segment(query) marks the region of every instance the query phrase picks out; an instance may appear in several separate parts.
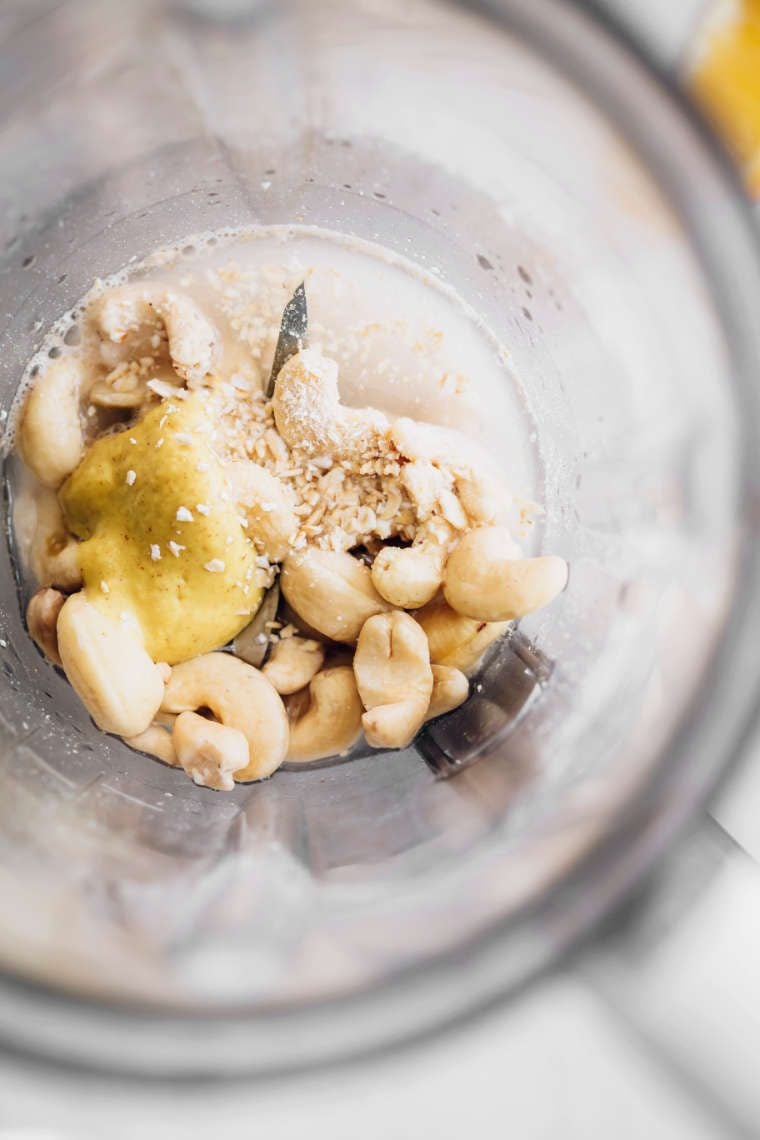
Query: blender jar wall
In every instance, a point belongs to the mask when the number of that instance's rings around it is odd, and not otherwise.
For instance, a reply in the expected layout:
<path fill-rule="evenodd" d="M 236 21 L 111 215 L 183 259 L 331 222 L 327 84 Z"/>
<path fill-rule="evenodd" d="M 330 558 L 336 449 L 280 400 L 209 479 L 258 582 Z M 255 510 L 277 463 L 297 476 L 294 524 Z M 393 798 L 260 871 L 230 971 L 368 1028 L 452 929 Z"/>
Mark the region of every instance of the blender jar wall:
<path fill-rule="evenodd" d="M 371 240 L 434 270 L 473 307 L 510 352 L 505 378 L 520 399 L 545 513 L 538 543 L 572 562 L 569 590 L 552 609 L 523 623 L 554 672 L 515 728 L 502 709 L 509 655 L 498 656 L 465 725 L 480 762 L 451 782 L 437 782 L 414 750 L 276 778 L 224 798 L 198 788 L 94 730 L 62 678 L 44 664 L 24 633 L 9 552 L 2 553 L 2 765 L 0 902 L 11 919 L 0 932 L 0 953 L 8 968 L 59 987 L 172 1009 L 299 1009 L 303 1002 L 354 994 L 462 946 L 558 882 L 656 769 L 711 657 L 735 587 L 742 433 L 718 308 L 675 202 L 607 112 L 514 35 L 463 8 L 432 3 L 202 4 L 102 6 L 84 0 L 20 25 L 2 49 L 19 64 L 8 80 L 0 144 L 3 160 L 2 401 L 8 411 L 23 367 L 45 327 L 101 276 L 159 245 L 211 227 L 300 222 Z M 701 175 L 723 209 L 730 194 L 660 91 L 629 62 L 625 102 L 632 119 L 658 113 L 682 181 Z M 548 3 L 536 6 L 534 33 L 547 36 Z"/>

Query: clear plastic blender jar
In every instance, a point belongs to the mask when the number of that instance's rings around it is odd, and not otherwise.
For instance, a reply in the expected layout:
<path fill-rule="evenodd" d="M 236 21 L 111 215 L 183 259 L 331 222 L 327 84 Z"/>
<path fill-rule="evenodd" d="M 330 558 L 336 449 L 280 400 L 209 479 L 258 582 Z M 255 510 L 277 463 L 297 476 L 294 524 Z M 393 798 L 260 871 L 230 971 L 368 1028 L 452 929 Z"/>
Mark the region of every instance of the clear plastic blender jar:
<path fill-rule="evenodd" d="M 508 347 L 546 510 L 539 544 L 571 562 L 570 586 L 556 606 L 521 623 L 521 651 L 507 644 L 490 660 L 471 703 L 411 749 L 278 776 L 221 798 L 97 732 L 61 676 L 44 663 L 25 633 L 10 542 L 2 547 L 0 737 L 0 1037 L 25 1048 L 90 1064 L 157 1073 L 267 1071 L 307 1065 L 428 1031 L 521 984 L 591 926 L 650 865 L 731 759 L 751 710 L 756 687 L 752 632 L 760 599 L 753 535 L 756 525 L 760 264 L 736 185 L 699 122 L 636 54 L 581 10 L 550 0 L 453 3 L 359 0 L 107 4 L 84 1 L 68 5 L 30 4 L 8 15 L 0 147 L 3 160 L 0 397 L 7 416 L 24 367 L 45 329 L 101 276 L 183 235 L 223 227 L 298 223 L 372 241 L 437 273 Z"/>

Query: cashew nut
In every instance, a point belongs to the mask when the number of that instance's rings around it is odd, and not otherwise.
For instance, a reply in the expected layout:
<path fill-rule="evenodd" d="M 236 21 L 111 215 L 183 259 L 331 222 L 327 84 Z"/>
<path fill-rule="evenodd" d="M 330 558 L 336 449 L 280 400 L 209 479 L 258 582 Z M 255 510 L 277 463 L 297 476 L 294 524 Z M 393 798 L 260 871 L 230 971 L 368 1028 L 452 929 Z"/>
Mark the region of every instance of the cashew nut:
<path fill-rule="evenodd" d="M 57 494 L 48 488 L 40 488 L 35 495 L 35 507 L 36 511 L 35 526 L 29 550 L 29 564 L 31 572 L 41 585 L 51 585 L 68 592 L 80 589 L 82 581 L 78 552 L 79 543 L 66 529 Z"/>
<path fill-rule="evenodd" d="M 262 669 L 264 675 L 281 695 L 292 694 L 308 685 L 317 672 L 321 669 L 325 657 L 324 648 L 316 641 L 293 636 L 283 639 L 276 643 L 267 662 Z"/>
<path fill-rule="evenodd" d="M 373 438 L 385 434 L 389 421 L 382 413 L 371 408 L 357 409 L 341 406 L 338 387 L 338 364 L 315 348 L 308 348 L 294 355 L 285 363 L 277 378 L 272 404 L 277 429 L 287 444 L 312 454 L 329 455 L 336 461 L 366 454 Z"/>
<path fill-rule="evenodd" d="M 173 729 L 172 740 L 178 763 L 196 784 L 220 790 L 232 790 L 234 786 L 234 776 L 248 767 L 250 760 L 249 746 L 245 735 L 239 730 L 202 717 L 191 711 L 185 711 L 178 716 Z"/>
<path fill-rule="evenodd" d="M 57 488 L 78 464 L 84 452 L 84 438 L 80 414 L 80 394 L 85 378 L 85 369 L 80 359 L 64 355 L 50 364 L 36 379 L 27 399 L 19 427 L 18 442 L 20 453 L 27 464 L 45 486 Z"/>
<path fill-rule="evenodd" d="M 127 737 L 133 737 L 144 731 L 151 723 L 160 706 L 164 693 L 161 671 L 152 662 L 133 628 L 125 622 L 115 622 L 101 612 L 81 592 L 68 598 L 60 611 L 57 624 L 58 647 L 63 667 L 68 679 L 99 728 Z"/>
<path fill-rule="evenodd" d="M 66 599 L 59 591 L 49 588 L 44 588 L 37 591 L 31 598 L 27 608 L 26 617 L 29 634 L 47 657 L 57 665 L 61 664 L 56 630 L 58 617 Z"/>
<path fill-rule="evenodd" d="M 449 605 L 464 616 L 485 621 L 508 621 L 532 612 L 550 603 L 566 586 L 568 574 L 567 564 L 562 558 L 555 556 L 522 559 L 508 530 L 502 527 L 483 527 L 469 532 L 461 539 L 449 558 L 444 581 L 444 594 Z"/>
<path fill-rule="evenodd" d="M 294 511 L 295 501 L 291 489 L 262 466 L 248 461 L 237 461 L 229 464 L 226 470 L 233 494 L 247 519 L 247 532 L 271 562 L 280 562 L 288 552 L 290 542 L 298 529 L 298 521 Z"/>
<path fill-rule="evenodd" d="M 171 732 L 168 728 L 159 724 L 153 724 L 136 736 L 125 738 L 125 743 L 135 749 L 153 756 L 172 766 L 177 766 L 178 762 Z"/>
<path fill-rule="evenodd" d="M 466 672 L 474 667 L 491 644 L 507 631 L 508 622 L 487 623 L 464 617 L 455 611 L 442 599 L 437 599 L 413 615 L 428 636 L 431 661 L 435 664 L 451 666 Z"/>
<path fill-rule="evenodd" d="M 379 594 L 388 602 L 401 609 L 415 609 L 425 605 L 434 597 L 442 584 L 449 545 L 454 530 L 440 519 L 435 519 L 420 527 L 412 545 L 406 548 L 387 546 L 380 551 L 374 561 L 371 571 L 373 583 Z"/>
<path fill-rule="evenodd" d="M 166 688 L 161 708 L 165 712 L 181 713 L 207 707 L 223 725 L 240 730 L 247 740 L 250 752 L 250 763 L 234 774 L 240 782 L 266 778 L 282 763 L 288 748 L 288 720 L 282 700 L 270 682 L 256 669 L 230 654 L 215 652 L 203 655 L 175 666 Z"/>
<path fill-rule="evenodd" d="M 297 713 L 291 722 L 290 743 L 287 760 L 291 762 L 304 763 L 344 754 L 360 735 L 363 709 L 357 689 L 353 671 L 349 665 L 326 669 L 316 674 L 309 685 L 309 705 L 301 712 L 299 699 L 293 698 Z"/>
<path fill-rule="evenodd" d="M 148 325 L 159 323 L 165 327 L 169 352 L 175 371 L 191 386 L 198 386 L 212 370 L 218 353 L 218 336 L 215 327 L 190 297 L 165 286 L 143 282 L 131 284 L 110 290 L 97 305 L 96 318 L 100 331 L 113 342 L 119 344 Z"/>
<path fill-rule="evenodd" d="M 309 549 L 301 554 L 290 555 L 284 560 L 280 581 L 282 593 L 295 612 L 304 622 L 332 640 L 353 644 L 367 619 L 388 609 L 388 605 L 374 589 L 370 570 L 364 563 L 343 552 Z"/>
<path fill-rule="evenodd" d="M 458 669 L 453 667 L 440 665 L 432 665 L 433 683 L 432 693 L 425 720 L 430 720 L 453 710 L 463 704 L 469 694 L 469 682 L 465 674 Z"/>
<path fill-rule="evenodd" d="M 354 672 L 365 712 L 362 721 L 367 741 L 372 747 L 399 748 L 409 744 L 425 720 L 431 697 L 433 682 L 427 639 L 419 624 L 412 617 L 400 611 L 373 616 L 365 623 L 359 636 L 354 662 Z"/>

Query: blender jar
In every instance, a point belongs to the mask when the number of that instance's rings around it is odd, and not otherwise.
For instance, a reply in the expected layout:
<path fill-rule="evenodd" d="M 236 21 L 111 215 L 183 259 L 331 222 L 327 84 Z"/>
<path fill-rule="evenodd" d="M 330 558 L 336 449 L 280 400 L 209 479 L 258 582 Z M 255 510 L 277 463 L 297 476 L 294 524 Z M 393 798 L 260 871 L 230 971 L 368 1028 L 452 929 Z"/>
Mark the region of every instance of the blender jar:
<path fill-rule="evenodd" d="M 17 1046 L 90 1064 L 154 1073 L 268 1071 L 310 1064 L 423 1033 L 483 1004 L 532 975 L 584 931 L 640 876 L 706 793 L 736 748 L 754 698 L 751 633 L 758 609 L 758 567 L 751 540 L 756 521 L 760 265 L 736 185 L 700 124 L 634 52 L 579 9 L 550 0 L 437 3 L 432 0 L 255 0 L 30 4 L 6 12 L 2 120 L 0 398 L 7 418 L 23 369 L 45 329 L 99 277 L 188 234 L 224 227 L 299 223 L 373 241 L 439 275 L 509 349 L 509 379 L 527 412 L 524 421 L 545 511 L 539 545 L 572 565 L 567 592 L 488 658 L 471 701 L 407 750 L 298 771 L 220 797 L 95 730 L 62 676 L 43 661 L 25 632 L 11 538 L 12 479 L 4 507 L 9 540 L 2 548 L 0 736 L 0 1037 Z M 506 442 L 515 425 L 496 423 Z"/>

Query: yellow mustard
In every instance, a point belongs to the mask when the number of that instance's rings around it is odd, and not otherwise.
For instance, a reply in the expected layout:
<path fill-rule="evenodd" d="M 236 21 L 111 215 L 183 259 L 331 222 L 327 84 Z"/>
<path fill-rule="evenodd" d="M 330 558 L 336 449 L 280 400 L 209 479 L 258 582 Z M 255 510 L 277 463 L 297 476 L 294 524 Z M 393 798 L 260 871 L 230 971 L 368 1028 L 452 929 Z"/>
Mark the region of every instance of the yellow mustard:
<path fill-rule="evenodd" d="M 152 659 L 174 664 L 222 646 L 246 626 L 261 602 L 262 590 L 252 584 L 257 554 L 240 524 L 236 504 L 229 498 L 222 468 L 211 448 L 203 398 L 196 393 L 183 401 L 163 403 L 147 414 L 136 426 L 96 441 L 61 489 L 60 499 L 67 527 L 82 540 L 78 553 L 88 599 L 115 620 L 137 620 Z"/>

